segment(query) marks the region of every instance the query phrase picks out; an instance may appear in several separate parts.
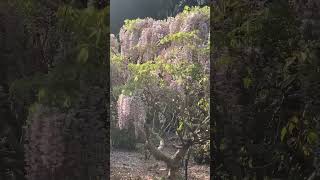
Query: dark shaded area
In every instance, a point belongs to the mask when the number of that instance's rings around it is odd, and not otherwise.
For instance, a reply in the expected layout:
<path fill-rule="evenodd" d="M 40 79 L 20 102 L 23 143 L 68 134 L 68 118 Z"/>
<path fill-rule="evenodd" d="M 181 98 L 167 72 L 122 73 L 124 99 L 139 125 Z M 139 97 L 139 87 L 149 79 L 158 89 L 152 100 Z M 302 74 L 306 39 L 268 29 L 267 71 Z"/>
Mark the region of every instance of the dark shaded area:
<path fill-rule="evenodd" d="M 262 179 L 298 180 L 305 179 L 312 180 L 319 179 L 319 165 L 320 99 L 319 93 L 320 81 L 319 62 L 319 32 L 320 25 L 319 14 L 320 4 L 318 0 L 300 1 L 289 1 L 285 0 L 273 1 L 217 1 L 211 12 L 211 40 L 212 46 L 211 63 L 211 96 L 214 100 L 210 102 L 211 113 L 213 118 L 211 130 L 211 150 L 212 156 L 211 172 L 213 179 L 227 180 L 232 179 Z"/>
<path fill-rule="evenodd" d="M 28 179 L 32 180 L 55 179 L 82 179 L 86 180 L 98 176 L 102 179 L 108 179 L 109 154 L 108 141 L 109 126 L 107 109 L 109 96 L 104 90 L 109 86 L 107 77 L 108 67 L 108 50 L 109 35 L 107 31 L 109 23 L 108 9 L 108 1 L 100 0 L 82 1 L 78 0 L 74 1 L 22 0 L 0 1 L 0 180 L 23 180 Z M 36 118 L 34 123 L 30 123 L 30 115 L 35 104 L 40 104 L 50 109 L 58 109 L 58 113 L 74 115 L 75 122 L 67 127 L 68 122 L 73 122 L 72 116 L 57 120 L 51 116 L 55 113 L 45 115 L 42 120 L 49 118 L 49 121 L 42 121 Z M 62 158 L 56 155 L 64 148 L 68 148 L 69 154 L 64 154 Z M 64 168 L 53 165 L 60 159 L 64 159 Z M 73 153 L 74 144 L 80 144 L 83 148 L 76 149 L 78 153 Z M 54 134 L 57 128 L 61 130 L 65 129 L 64 134 Z M 57 138 L 61 139 L 63 143 L 55 144 Z M 72 106 L 74 111 L 79 112 L 75 115 L 70 112 Z M 93 30 L 100 30 L 99 33 L 92 33 Z M 96 128 L 96 133 L 92 133 L 92 128 Z M 79 43 L 86 48 L 79 48 Z M 49 153 L 45 149 L 52 149 Z M 38 133 L 38 136 L 31 136 Z"/>

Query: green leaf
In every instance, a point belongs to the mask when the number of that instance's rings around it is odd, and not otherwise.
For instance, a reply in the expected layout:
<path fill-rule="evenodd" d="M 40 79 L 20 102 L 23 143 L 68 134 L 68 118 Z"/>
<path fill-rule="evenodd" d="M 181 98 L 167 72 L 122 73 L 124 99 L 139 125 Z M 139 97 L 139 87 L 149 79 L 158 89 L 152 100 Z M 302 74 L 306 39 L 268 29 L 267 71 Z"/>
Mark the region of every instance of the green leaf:
<path fill-rule="evenodd" d="M 295 124 L 291 123 L 290 123 L 289 124 L 289 128 L 288 126 L 289 132 L 291 135 L 293 128 L 294 130 Z"/>
<path fill-rule="evenodd" d="M 185 6 L 184 9 L 184 11 L 190 11 L 192 9 L 188 6 Z"/>
<path fill-rule="evenodd" d="M 63 104 L 64 107 L 70 107 L 71 103 L 71 101 L 70 97 L 66 97 Z"/>
<path fill-rule="evenodd" d="M 89 35 L 89 39 L 90 38 L 97 34 L 97 31 L 95 30 L 93 30 L 91 34 Z"/>
<path fill-rule="evenodd" d="M 183 121 L 179 121 L 179 126 L 177 130 L 179 132 L 181 132 L 183 130 L 184 126 L 184 122 Z"/>
<path fill-rule="evenodd" d="M 86 63 L 88 59 L 89 55 L 88 47 L 82 47 L 78 55 L 78 61 L 81 63 Z"/>
<path fill-rule="evenodd" d="M 310 131 L 312 132 L 309 132 L 307 138 L 308 142 L 312 144 L 316 143 L 318 139 L 318 135 L 314 132 Z"/>
<path fill-rule="evenodd" d="M 298 117 L 297 116 L 293 116 L 291 119 L 292 122 L 297 123 L 298 123 Z"/>
<path fill-rule="evenodd" d="M 46 96 L 46 92 L 45 89 L 41 88 L 38 93 L 38 100 L 40 101 Z"/>
<path fill-rule="evenodd" d="M 124 25 L 123 26 L 126 30 L 131 31 L 135 30 L 136 28 L 136 23 L 138 23 L 142 21 L 142 19 L 138 19 L 140 18 L 131 20 L 126 19 L 124 22 Z"/>
<path fill-rule="evenodd" d="M 39 104 L 35 103 L 31 105 L 30 104 L 29 111 L 31 113 L 32 113 L 36 111 L 38 105 Z"/>
<path fill-rule="evenodd" d="M 287 132 L 287 129 L 288 128 L 284 127 L 281 132 L 281 141 L 283 141 L 285 136 Z"/>
<path fill-rule="evenodd" d="M 252 82 L 252 81 L 249 77 L 245 77 L 244 79 L 243 77 L 243 83 L 245 88 L 249 88 L 251 86 Z"/>
<path fill-rule="evenodd" d="M 100 41 L 102 32 L 101 31 L 100 29 L 97 33 L 96 45 L 98 45 Z"/>
<path fill-rule="evenodd" d="M 252 158 L 251 157 L 248 163 L 249 167 L 252 168 L 253 166 Z"/>
<path fill-rule="evenodd" d="M 288 87 L 296 78 L 296 76 L 292 75 L 294 76 L 290 76 L 281 83 L 281 88 L 284 89 Z"/>
<path fill-rule="evenodd" d="M 308 146 L 303 146 L 302 148 L 304 155 L 309 156 L 310 154 L 310 148 L 306 147 Z"/>
<path fill-rule="evenodd" d="M 304 62 L 307 58 L 307 54 L 305 52 L 301 52 L 301 57 Z"/>

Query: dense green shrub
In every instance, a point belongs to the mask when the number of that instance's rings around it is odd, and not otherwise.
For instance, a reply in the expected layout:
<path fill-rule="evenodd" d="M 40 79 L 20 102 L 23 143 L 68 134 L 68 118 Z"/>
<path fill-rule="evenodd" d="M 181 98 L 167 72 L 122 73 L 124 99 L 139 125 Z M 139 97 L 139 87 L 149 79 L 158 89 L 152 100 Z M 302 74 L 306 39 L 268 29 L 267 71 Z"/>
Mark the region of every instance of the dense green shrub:
<path fill-rule="evenodd" d="M 117 148 L 131 150 L 135 149 L 135 146 L 137 142 L 135 138 L 134 131 L 135 130 L 128 129 L 124 129 L 120 130 L 119 128 L 114 128 L 110 129 L 110 134 L 112 143 L 111 146 L 115 148 Z"/>
<path fill-rule="evenodd" d="M 212 77 L 214 88 L 211 95 L 215 98 L 212 104 L 214 108 L 213 148 L 214 178 L 223 179 L 253 179 L 276 178 L 298 180 L 312 177 L 316 179 L 315 175 L 318 170 L 318 163 L 319 121 L 319 87 L 320 83 L 319 68 L 319 1 L 309 1 L 305 4 L 300 1 L 292 1 L 282 0 L 263 3 L 256 1 L 246 1 L 229 0 L 216 3 L 212 10 L 212 46 L 211 50 L 215 59 Z"/>
<path fill-rule="evenodd" d="M 207 144 L 201 145 L 195 145 L 192 150 L 192 152 L 191 154 L 194 161 L 199 164 L 209 164 L 210 162 L 210 142 L 205 143 Z"/>

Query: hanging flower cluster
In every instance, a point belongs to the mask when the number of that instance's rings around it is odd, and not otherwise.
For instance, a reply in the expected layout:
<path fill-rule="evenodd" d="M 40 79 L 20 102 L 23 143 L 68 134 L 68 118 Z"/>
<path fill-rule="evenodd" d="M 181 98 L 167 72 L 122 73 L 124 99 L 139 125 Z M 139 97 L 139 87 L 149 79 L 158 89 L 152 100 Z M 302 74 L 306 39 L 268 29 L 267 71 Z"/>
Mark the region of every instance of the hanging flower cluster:
<path fill-rule="evenodd" d="M 131 127 L 133 127 L 135 131 L 135 135 L 137 139 L 143 136 L 143 127 L 146 120 L 146 115 L 145 106 L 143 102 L 139 96 L 127 96 L 122 94 L 119 96 L 117 109 L 118 113 L 118 126 L 120 130 L 124 129 L 128 129 Z"/>
<path fill-rule="evenodd" d="M 110 44 L 111 54 L 117 54 L 119 53 L 119 49 L 120 45 L 117 38 L 116 38 L 114 34 L 111 34 L 110 37 Z"/>
<path fill-rule="evenodd" d="M 154 59 L 156 57 L 164 57 L 173 62 L 184 60 L 195 62 L 199 62 L 208 69 L 209 64 L 208 62 L 210 57 L 202 54 L 209 54 L 208 52 L 204 53 L 197 50 L 202 49 L 208 45 L 210 26 L 209 22 L 210 18 L 209 11 L 201 9 L 187 11 L 177 15 L 176 17 L 170 17 L 165 20 L 156 20 L 149 18 L 126 21 L 126 24 L 121 28 L 119 36 L 120 38 L 121 55 L 134 61 L 141 63 Z M 194 38 L 188 38 L 184 41 L 175 41 L 180 38 L 174 34 L 183 35 L 181 32 L 186 34 L 190 33 L 194 33 Z M 173 41 L 166 44 L 160 44 L 160 42 L 164 37 L 173 36 Z"/>
<path fill-rule="evenodd" d="M 63 136 L 63 123 L 65 114 L 59 112 L 55 109 L 51 109 L 42 105 L 36 105 L 32 108 L 34 109 L 28 119 L 28 127 L 30 127 L 26 129 L 26 137 L 27 143 L 25 144 L 26 154 L 26 167 L 27 175 L 28 179 L 33 179 L 36 177 L 40 177 L 44 178 L 48 177 L 48 172 L 56 170 L 62 167 L 64 159 L 64 154 L 63 154 L 65 150 Z"/>

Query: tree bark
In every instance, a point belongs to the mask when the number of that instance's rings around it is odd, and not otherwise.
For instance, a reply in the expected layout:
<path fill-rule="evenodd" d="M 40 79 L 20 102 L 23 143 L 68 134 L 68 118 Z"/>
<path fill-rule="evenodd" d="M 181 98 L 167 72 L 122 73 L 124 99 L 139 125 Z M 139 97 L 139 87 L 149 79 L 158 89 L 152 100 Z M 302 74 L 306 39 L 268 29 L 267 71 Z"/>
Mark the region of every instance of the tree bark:
<path fill-rule="evenodd" d="M 190 156 L 190 150 L 189 148 L 187 155 L 187 157 L 185 161 L 185 180 L 189 179 L 188 178 L 188 164 Z"/>
<path fill-rule="evenodd" d="M 156 148 L 154 144 L 149 140 L 150 134 L 150 129 L 146 124 L 145 126 L 145 135 L 146 141 L 145 145 L 146 147 L 150 152 L 156 160 L 164 161 L 166 163 L 168 170 L 168 177 L 166 177 L 170 180 L 176 180 L 181 178 L 181 176 L 179 174 L 179 163 L 184 157 L 188 151 L 192 144 L 192 142 L 190 141 L 186 143 L 171 157 L 170 157 L 159 150 L 161 148 Z"/>

